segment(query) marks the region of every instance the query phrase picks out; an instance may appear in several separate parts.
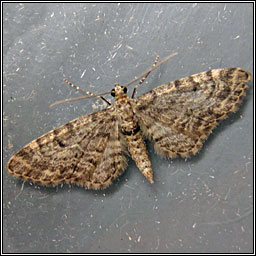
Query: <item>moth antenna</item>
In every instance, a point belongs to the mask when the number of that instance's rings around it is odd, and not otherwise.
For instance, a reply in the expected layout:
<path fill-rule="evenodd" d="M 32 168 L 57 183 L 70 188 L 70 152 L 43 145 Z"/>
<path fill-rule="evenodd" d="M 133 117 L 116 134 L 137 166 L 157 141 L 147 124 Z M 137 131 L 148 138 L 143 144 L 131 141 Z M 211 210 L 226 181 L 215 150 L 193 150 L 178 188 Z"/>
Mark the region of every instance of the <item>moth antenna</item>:
<path fill-rule="evenodd" d="M 75 85 L 69 81 L 65 78 L 64 81 L 66 83 L 71 87 L 77 90 L 87 94 L 91 96 L 93 96 L 98 97 L 109 105 L 110 105 L 112 104 L 103 97 L 102 96 L 98 96 L 94 94 L 79 87 Z"/>
<path fill-rule="evenodd" d="M 50 105 L 50 107 L 52 107 L 59 104 L 64 103 L 76 101 L 85 99 L 90 98 L 98 97 L 104 95 L 110 94 L 112 92 L 107 92 L 100 94 L 96 94 L 87 96 L 83 96 L 69 99 L 65 99 L 60 101 L 58 101 Z"/>
<path fill-rule="evenodd" d="M 140 85 L 144 82 L 150 73 L 151 73 L 152 69 L 140 80 L 140 81 L 134 88 L 132 95 L 131 99 L 132 98 L 134 98 L 136 93 L 136 91 Z M 152 64 L 152 68 L 155 67 L 159 59 L 159 56 L 157 56 L 153 65 Z"/>
<path fill-rule="evenodd" d="M 176 52 L 164 58 L 163 60 L 153 67 L 152 67 L 148 70 L 142 74 L 137 78 L 122 86 L 127 87 L 137 81 L 144 77 L 149 73 L 151 72 L 162 64 L 169 60 L 171 58 L 179 54 Z"/>

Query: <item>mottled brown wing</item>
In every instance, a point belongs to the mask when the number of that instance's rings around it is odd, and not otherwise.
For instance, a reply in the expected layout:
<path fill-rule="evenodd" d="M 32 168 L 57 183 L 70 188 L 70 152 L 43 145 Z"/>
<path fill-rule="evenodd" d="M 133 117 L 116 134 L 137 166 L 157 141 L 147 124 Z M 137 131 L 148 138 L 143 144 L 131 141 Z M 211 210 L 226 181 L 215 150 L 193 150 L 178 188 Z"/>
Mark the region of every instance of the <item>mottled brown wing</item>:
<path fill-rule="evenodd" d="M 211 132 L 213 128 L 217 126 L 221 119 L 225 119 L 231 113 L 236 111 L 241 103 L 248 87 L 244 82 L 250 81 L 251 75 L 246 70 L 239 68 L 227 68 L 225 69 L 217 69 L 204 72 L 180 79 L 157 87 L 151 91 L 137 98 L 134 103 L 135 112 L 138 117 L 143 133 L 154 141 L 155 148 L 156 152 L 164 156 L 173 157 L 180 156 L 187 157 L 198 152 L 201 148 L 205 140 Z"/>
<path fill-rule="evenodd" d="M 51 186 L 55 186 L 63 182 L 72 183 L 92 189 L 105 188 L 111 184 L 115 178 L 119 176 L 123 172 L 127 165 L 125 157 L 122 150 L 120 134 L 118 130 L 118 124 L 113 111 L 113 106 L 106 109 L 86 116 L 79 117 L 60 127 L 45 134 L 27 145 L 13 156 L 7 165 L 7 169 L 10 174 L 23 179 L 44 185 Z"/>

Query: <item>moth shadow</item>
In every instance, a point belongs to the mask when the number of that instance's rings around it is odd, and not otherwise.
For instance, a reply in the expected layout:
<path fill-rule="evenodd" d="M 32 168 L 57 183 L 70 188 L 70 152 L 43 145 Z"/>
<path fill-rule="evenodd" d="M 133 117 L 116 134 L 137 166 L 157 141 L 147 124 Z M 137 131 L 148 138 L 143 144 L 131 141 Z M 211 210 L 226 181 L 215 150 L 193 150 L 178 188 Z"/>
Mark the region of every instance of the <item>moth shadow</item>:
<path fill-rule="evenodd" d="M 46 195 L 48 196 L 54 194 L 59 191 L 61 190 L 65 190 L 65 187 L 68 187 L 68 184 L 61 184 L 57 186 L 53 187 L 54 186 L 44 186 L 40 184 L 27 181 L 22 180 L 18 178 L 15 178 L 15 180 L 17 187 L 21 187 L 21 191 L 23 191 L 25 187 L 27 189 L 25 190 L 36 191 L 34 192 L 38 191 L 44 195 L 48 194 Z"/>

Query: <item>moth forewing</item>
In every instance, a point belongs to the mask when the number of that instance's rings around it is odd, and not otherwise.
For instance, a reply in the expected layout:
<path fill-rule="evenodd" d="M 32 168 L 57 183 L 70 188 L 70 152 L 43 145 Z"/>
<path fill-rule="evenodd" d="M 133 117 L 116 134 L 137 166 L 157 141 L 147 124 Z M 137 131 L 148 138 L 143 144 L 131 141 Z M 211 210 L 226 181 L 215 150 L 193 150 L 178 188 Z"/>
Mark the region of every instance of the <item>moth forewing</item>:
<path fill-rule="evenodd" d="M 227 68 L 210 70 L 161 85 L 135 99 L 129 98 L 126 94 L 126 90 L 129 83 L 124 86 L 117 84 L 110 93 L 115 97 L 115 103 L 106 109 L 87 115 L 79 117 L 58 128 L 47 133 L 25 146 L 10 159 L 7 165 L 8 173 L 21 179 L 48 186 L 55 186 L 61 183 L 72 183 L 92 189 L 103 189 L 109 186 L 117 177 L 123 173 L 127 165 L 126 154 L 127 150 L 142 173 L 149 181 L 153 184 L 153 173 L 152 168 L 143 139 L 143 135 L 151 139 L 158 154 L 172 158 L 179 156 L 186 157 L 196 154 L 202 147 L 205 140 L 222 119 L 227 118 L 229 114 L 235 112 L 241 103 L 248 87 L 244 82 L 250 82 L 251 76 L 249 72 L 241 68 Z M 151 70 L 146 71 L 143 76 L 131 82 L 141 79 L 136 88 L 143 82 L 150 72 L 169 58 L 170 56 L 156 65 L 157 59 Z M 95 95 L 88 93 L 90 98 L 95 96 L 102 98 L 104 94 Z"/>

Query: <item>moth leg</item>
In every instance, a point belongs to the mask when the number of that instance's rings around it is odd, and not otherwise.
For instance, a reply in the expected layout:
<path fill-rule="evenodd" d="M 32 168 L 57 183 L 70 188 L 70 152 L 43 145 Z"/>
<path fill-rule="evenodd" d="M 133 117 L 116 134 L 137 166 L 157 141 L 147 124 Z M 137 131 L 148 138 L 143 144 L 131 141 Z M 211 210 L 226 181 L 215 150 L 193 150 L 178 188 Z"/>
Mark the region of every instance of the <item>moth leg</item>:
<path fill-rule="evenodd" d="M 73 88 L 75 88 L 77 90 L 87 94 L 87 95 L 94 96 L 96 95 L 79 87 L 75 85 L 70 82 L 65 78 L 64 81 L 65 82 L 70 86 Z M 96 96 L 105 102 L 109 105 L 111 105 L 111 103 L 105 99 L 105 98 L 101 96 Z"/>
<path fill-rule="evenodd" d="M 151 72 L 153 70 L 151 70 L 147 73 L 146 74 L 134 88 L 132 95 L 131 99 L 132 97 L 133 99 L 136 93 L 137 88 L 143 83 Z M 153 65 L 152 66 L 153 69 L 156 65 L 159 59 L 159 56 L 157 56 Z"/>

